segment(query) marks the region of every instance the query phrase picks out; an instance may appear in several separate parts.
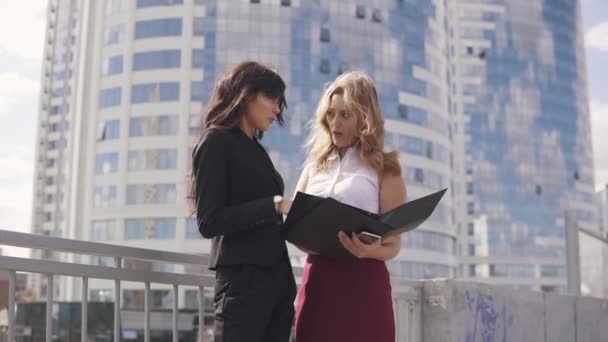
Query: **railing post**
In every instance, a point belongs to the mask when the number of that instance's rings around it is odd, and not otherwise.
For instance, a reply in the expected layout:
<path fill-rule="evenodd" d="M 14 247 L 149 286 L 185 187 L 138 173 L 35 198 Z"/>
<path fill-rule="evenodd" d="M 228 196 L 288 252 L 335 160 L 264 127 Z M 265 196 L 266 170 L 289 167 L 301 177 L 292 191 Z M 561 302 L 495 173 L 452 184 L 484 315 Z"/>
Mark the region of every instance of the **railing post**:
<path fill-rule="evenodd" d="M 87 342 L 88 333 L 87 329 L 88 329 L 88 277 L 82 277 L 82 291 L 81 314 L 81 342 Z"/>
<path fill-rule="evenodd" d="M 199 315 L 198 337 L 197 342 L 203 342 L 204 326 L 204 302 L 205 304 L 204 288 L 203 286 L 199 286 L 198 303 L 199 309 L 198 307 Z"/>
<path fill-rule="evenodd" d="M 52 342 L 52 310 L 53 306 L 54 286 L 54 274 L 47 274 L 47 290 L 46 313 L 46 329 L 45 338 L 46 342 Z"/>
<path fill-rule="evenodd" d="M 16 323 L 15 318 L 15 301 L 16 279 L 16 272 L 12 270 L 9 273 L 9 287 L 8 310 L 8 342 L 15 342 L 15 327 Z"/>
<path fill-rule="evenodd" d="M 120 313 L 121 303 L 121 283 L 119 279 L 115 279 L 115 292 L 114 315 L 114 342 L 121 342 L 121 317 Z M 115 261 L 115 267 L 119 269 L 122 268 L 122 258 L 116 256 Z"/>
<path fill-rule="evenodd" d="M 145 310 L 144 308 L 145 313 L 144 330 L 144 342 L 149 342 L 150 340 L 150 282 L 145 282 Z"/>
<path fill-rule="evenodd" d="M 173 342 L 178 342 L 179 338 L 178 319 L 178 313 L 179 315 L 178 308 L 178 297 L 179 289 L 177 284 L 174 284 L 173 287 Z"/>

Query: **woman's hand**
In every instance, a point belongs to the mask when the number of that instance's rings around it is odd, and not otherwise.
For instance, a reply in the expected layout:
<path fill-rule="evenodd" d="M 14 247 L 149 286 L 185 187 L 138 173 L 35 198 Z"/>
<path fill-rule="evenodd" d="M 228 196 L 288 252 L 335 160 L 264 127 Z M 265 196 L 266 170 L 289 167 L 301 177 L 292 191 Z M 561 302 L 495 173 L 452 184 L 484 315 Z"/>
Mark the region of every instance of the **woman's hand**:
<path fill-rule="evenodd" d="M 380 239 L 371 244 L 367 244 L 361 241 L 355 232 L 350 236 L 341 231 L 338 233 L 338 237 L 341 243 L 351 254 L 360 259 L 363 258 L 374 258 L 378 259 L 382 253 L 383 247 Z"/>
<path fill-rule="evenodd" d="M 279 206 L 279 210 L 280 214 L 285 215 L 287 215 L 291 207 L 293 201 L 284 199 L 284 200 L 280 202 Z"/>

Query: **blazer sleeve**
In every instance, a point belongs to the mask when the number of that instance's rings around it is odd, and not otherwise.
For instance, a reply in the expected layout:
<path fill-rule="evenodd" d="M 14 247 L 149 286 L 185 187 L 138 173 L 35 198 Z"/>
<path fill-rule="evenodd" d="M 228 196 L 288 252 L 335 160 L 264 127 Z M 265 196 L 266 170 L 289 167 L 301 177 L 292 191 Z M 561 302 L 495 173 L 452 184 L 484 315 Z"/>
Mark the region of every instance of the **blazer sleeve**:
<path fill-rule="evenodd" d="M 248 231 L 274 223 L 279 220 L 272 197 L 265 197 L 233 206 L 227 206 L 227 182 L 236 180 L 228 180 L 228 158 L 231 145 L 222 132 L 210 131 L 196 152 L 194 160 L 194 166 L 197 171 L 195 184 L 197 196 L 196 200 L 197 214 L 197 219 L 199 230 L 203 237 L 208 238 Z"/>

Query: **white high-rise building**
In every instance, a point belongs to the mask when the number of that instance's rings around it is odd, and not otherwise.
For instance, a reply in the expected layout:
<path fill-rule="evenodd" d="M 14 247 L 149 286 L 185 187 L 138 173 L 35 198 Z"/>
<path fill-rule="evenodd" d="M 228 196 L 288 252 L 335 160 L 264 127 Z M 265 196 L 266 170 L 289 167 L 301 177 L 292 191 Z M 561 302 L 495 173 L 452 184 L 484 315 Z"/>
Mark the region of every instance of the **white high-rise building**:
<path fill-rule="evenodd" d="M 186 199 L 191 152 L 200 124 L 200 109 L 211 93 L 217 77 L 239 61 L 251 59 L 274 66 L 288 83 L 286 128 L 274 128 L 262 141 L 285 180 L 287 197 L 293 192 L 304 157 L 301 147 L 323 86 L 344 71 L 363 69 L 375 80 L 386 121 L 386 147 L 399 150 L 410 200 L 449 186 L 449 190 L 433 216 L 422 228 L 404 236 L 402 253 L 388 265 L 393 277 L 412 278 L 462 276 L 491 282 L 552 291 L 565 289 L 564 212 L 569 211 L 585 228 L 595 224 L 593 173 L 580 15 L 577 1 L 560 1 L 554 6 L 527 0 L 384 0 L 380 1 L 228 0 L 49 0 L 34 189 L 33 231 L 40 234 L 189 253 L 208 253 L 210 242 L 201 238 Z M 62 300 L 79 299 L 81 282 L 61 277 L 55 298 Z M 99 281 L 91 284 L 91 300 L 112 299 L 113 283 Z M 136 307 L 143 300 L 141 289 L 125 286 L 122 305 Z M 46 296 L 45 277 L 31 277 L 38 299 Z M 110 265 L 114 260 L 72 256 L 73 261 Z M 62 255 L 35 251 L 35 257 L 50 259 L 66 258 Z M 160 287 L 152 295 L 160 301 L 171 292 Z M 191 272 L 172 265 L 154 265 L 162 270 Z M 291 260 L 301 265 L 305 257 L 294 250 Z M 179 305 L 194 304 L 186 291 Z M 146 267 L 129 263 L 125 267 Z"/>

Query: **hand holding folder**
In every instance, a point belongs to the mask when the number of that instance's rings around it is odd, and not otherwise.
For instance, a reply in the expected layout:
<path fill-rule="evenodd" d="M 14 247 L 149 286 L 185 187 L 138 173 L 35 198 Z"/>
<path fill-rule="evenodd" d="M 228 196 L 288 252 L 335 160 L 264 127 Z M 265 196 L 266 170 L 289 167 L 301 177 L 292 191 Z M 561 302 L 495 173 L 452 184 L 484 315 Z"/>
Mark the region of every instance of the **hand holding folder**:
<path fill-rule="evenodd" d="M 337 236 L 339 230 L 348 233 L 358 233 L 365 231 L 384 237 L 401 234 L 414 229 L 430 217 L 442 197 L 448 188 L 404 204 L 386 213 L 379 215 L 342 203 L 332 198 L 323 198 L 300 192 L 297 193 L 285 222 L 287 237 L 287 241 L 325 256 L 338 257 L 347 257 L 352 255 L 341 245 Z"/>

